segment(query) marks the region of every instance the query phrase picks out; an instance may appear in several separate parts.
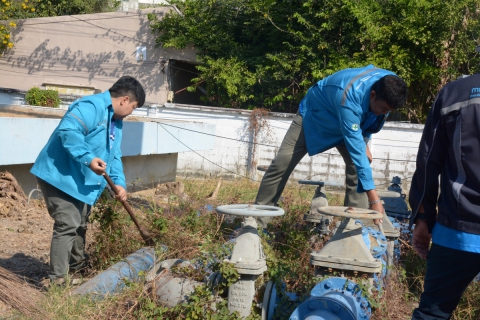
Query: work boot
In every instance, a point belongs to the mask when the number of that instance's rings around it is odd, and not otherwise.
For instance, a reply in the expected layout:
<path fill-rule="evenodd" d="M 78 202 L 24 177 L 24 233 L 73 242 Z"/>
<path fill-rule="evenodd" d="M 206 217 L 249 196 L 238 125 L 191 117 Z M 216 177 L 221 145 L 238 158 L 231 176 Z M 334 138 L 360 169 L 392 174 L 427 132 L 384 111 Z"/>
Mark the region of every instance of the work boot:
<path fill-rule="evenodd" d="M 67 277 L 62 277 L 54 279 L 49 281 L 48 287 L 51 287 L 56 286 L 61 288 L 65 288 L 68 286 L 74 286 L 82 284 L 84 280 L 83 276 L 79 274 L 81 273 L 75 273 L 77 274 L 67 275 Z"/>

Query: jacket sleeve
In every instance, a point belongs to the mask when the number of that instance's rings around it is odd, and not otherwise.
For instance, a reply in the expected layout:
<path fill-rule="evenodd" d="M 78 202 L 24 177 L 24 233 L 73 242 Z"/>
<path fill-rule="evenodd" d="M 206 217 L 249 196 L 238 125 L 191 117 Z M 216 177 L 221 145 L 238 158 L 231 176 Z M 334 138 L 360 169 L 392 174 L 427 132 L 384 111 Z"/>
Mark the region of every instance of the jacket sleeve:
<path fill-rule="evenodd" d="M 368 158 L 366 154 L 366 146 L 360 125 L 361 121 L 361 114 L 353 111 L 351 107 L 347 106 L 342 106 L 338 109 L 338 113 L 341 129 L 347 149 L 356 168 L 358 179 L 357 192 L 363 192 L 375 189 L 372 172 Z"/>
<path fill-rule="evenodd" d="M 124 188 L 126 189 L 126 185 L 125 178 L 123 170 L 123 165 L 121 159 L 121 152 L 119 149 L 118 151 L 115 155 L 111 164 L 110 176 L 115 184 L 116 185 L 120 185 Z"/>
<path fill-rule="evenodd" d="M 409 202 L 412 209 L 412 213 L 410 219 L 410 227 L 414 222 L 420 206 L 422 203 L 425 213 L 430 234 L 436 221 L 439 181 L 439 177 L 445 165 L 446 155 L 445 148 L 448 144 L 448 140 L 443 125 L 440 112 L 442 107 L 442 95 L 444 91 L 442 89 L 437 96 L 428 116 L 419 146 L 416 162 L 416 170 L 413 177 L 409 194 Z"/>
<path fill-rule="evenodd" d="M 68 112 L 64 117 L 59 125 L 58 132 L 59 137 L 63 146 L 71 157 L 76 161 L 88 166 L 95 157 L 92 153 L 91 149 L 85 139 L 86 135 L 94 129 L 101 119 L 101 113 L 93 103 L 87 100 L 88 101 L 78 101 Z"/>
<path fill-rule="evenodd" d="M 118 137 L 118 142 L 116 145 L 115 153 L 112 161 L 110 165 L 110 172 L 109 174 L 115 184 L 116 185 L 120 185 L 126 189 L 126 183 L 123 168 L 121 148 L 122 132 L 123 128 L 123 124 L 121 121 L 117 121 L 116 127 L 116 137 Z"/>

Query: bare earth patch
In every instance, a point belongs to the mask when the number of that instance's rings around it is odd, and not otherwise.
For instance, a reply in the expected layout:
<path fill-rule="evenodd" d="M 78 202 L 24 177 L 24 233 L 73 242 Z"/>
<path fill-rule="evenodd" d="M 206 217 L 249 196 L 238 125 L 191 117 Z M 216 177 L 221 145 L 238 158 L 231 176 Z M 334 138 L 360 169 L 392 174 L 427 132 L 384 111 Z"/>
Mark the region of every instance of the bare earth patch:
<path fill-rule="evenodd" d="M 50 240 L 51 236 L 53 221 L 49 216 L 47 210 L 43 201 L 36 200 L 28 201 L 28 198 L 18 184 L 15 178 L 9 172 L 0 172 L 0 244 L 0 267 L 12 272 L 21 278 L 34 285 L 39 287 L 42 280 L 47 276 L 48 268 Z M 4 312 L 9 312 L 9 307 L 0 302 L 0 318 Z"/>

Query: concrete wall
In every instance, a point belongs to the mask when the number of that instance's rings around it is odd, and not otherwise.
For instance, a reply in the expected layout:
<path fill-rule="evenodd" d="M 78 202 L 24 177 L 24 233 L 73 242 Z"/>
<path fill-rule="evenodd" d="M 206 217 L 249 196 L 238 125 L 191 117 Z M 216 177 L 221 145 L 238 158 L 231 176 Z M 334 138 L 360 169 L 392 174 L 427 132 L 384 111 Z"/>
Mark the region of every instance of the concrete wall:
<path fill-rule="evenodd" d="M 169 153 L 171 154 L 150 155 L 123 157 L 122 161 L 124 165 L 124 172 L 127 183 L 127 188 L 129 192 L 141 190 L 154 187 L 158 183 L 171 182 L 176 180 L 176 171 L 178 159 L 178 153 Z M 35 177 L 29 172 L 33 164 L 28 164 L 0 165 L 0 172 L 7 171 L 11 173 L 17 180 L 24 191 L 28 195 L 32 190 L 37 188 L 37 183 Z M 38 194 L 34 192 L 31 197 L 38 197 Z"/>
<path fill-rule="evenodd" d="M 156 122 L 156 119 L 142 117 L 137 115 L 137 117 L 131 117 L 124 122 L 122 143 L 121 147 L 123 156 L 124 169 L 127 185 L 130 191 L 153 186 L 157 183 L 162 182 L 175 181 L 179 152 L 191 151 L 196 152 L 213 149 L 215 128 L 213 124 L 181 121 L 169 121 L 165 124 Z M 37 107 L 23 106 L 25 107 L 15 106 L 10 107 L 0 106 L 0 127 L 2 131 L 0 138 L 0 171 L 8 171 L 12 173 L 27 193 L 36 187 L 36 180 L 29 172 L 37 156 L 48 140 L 51 134 L 58 124 L 65 110 Z M 29 117 L 7 117 L 6 109 L 21 116 L 31 116 Z M 167 124 L 175 125 L 175 129 L 165 130 Z M 186 141 L 192 146 L 186 147 L 181 141 Z M 42 118 L 38 115 L 48 116 L 57 118 Z M 204 132 L 206 135 L 200 135 L 196 132 Z"/>
<path fill-rule="evenodd" d="M 260 131 L 255 136 L 249 128 L 252 111 L 196 106 L 166 104 L 170 107 L 146 108 L 136 109 L 132 116 L 141 122 L 125 122 L 124 143 L 128 146 L 124 152 L 125 172 L 130 186 L 141 185 L 150 185 L 155 181 L 173 181 L 175 174 L 196 177 L 246 177 L 258 181 L 262 180 L 263 172 L 256 170 L 257 165 L 268 165 L 274 157 L 294 115 L 278 113 L 269 115 L 265 120 Z M 374 159 L 372 166 L 376 185 L 380 189 L 386 189 L 393 177 L 398 176 L 402 178 L 404 191 L 408 189 L 410 180 L 413 175 L 418 145 L 423 129 L 423 125 L 392 122 L 387 122 L 382 131 L 373 136 L 370 146 Z M 54 126 L 53 122 L 45 132 L 28 126 L 20 130 L 21 134 L 17 138 L 14 128 L 19 128 L 14 119 L 10 127 L 0 124 L 9 134 L 0 139 L 0 170 L 5 169 L 5 163 L 11 159 L 20 156 L 26 158 L 22 163 L 33 162 L 44 142 L 39 141 L 47 138 Z M 337 151 L 333 149 L 313 157 L 305 156 L 291 176 L 291 183 L 304 179 L 330 181 L 344 183 L 344 163 Z M 29 170 L 28 165 L 21 165 L 17 158 L 15 170 Z M 65 111 L 49 108 L 38 108 L 53 113 L 60 113 Z M 16 113 L 27 107 L 11 107 Z M 25 140 L 25 132 L 29 132 L 33 136 Z M 18 141 L 12 144 L 12 137 Z M 45 118 L 45 123 L 53 120 Z M 8 149 L 8 157 L 3 155 Z M 131 123 L 133 128 L 127 129 Z M 19 172 L 18 176 L 25 174 Z"/>
<path fill-rule="evenodd" d="M 212 150 L 197 152 L 187 152 L 179 155 L 177 174 L 184 176 L 209 177 L 239 177 L 244 176 L 259 181 L 263 178 L 263 172 L 255 170 L 257 165 L 268 165 L 274 157 L 294 115 L 277 113 L 269 115 L 266 119 L 262 128 L 255 137 L 249 129 L 251 111 L 193 106 L 167 104 L 171 107 L 162 107 L 157 110 L 155 116 L 161 121 L 168 122 L 173 120 L 192 121 L 214 124 L 216 128 L 215 135 L 215 144 Z M 409 187 L 409 180 L 413 176 L 418 145 L 423 131 L 423 125 L 392 122 L 387 122 L 382 130 L 377 134 L 373 136 L 370 146 L 374 159 L 372 165 L 375 182 L 379 189 L 386 189 L 393 177 L 398 176 L 402 178 L 404 189 Z M 344 183 L 344 165 L 343 160 L 336 150 L 336 148 L 313 157 L 305 156 L 291 176 L 291 182 L 304 179 L 331 181 L 339 183 Z M 147 110 L 136 110 L 137 114 L 147 115 Z M 206 134 L 196 133 L 199 137 L 208 138 Z M 175 128 L 166 124 L 165 128 L 173 130 Z M 190 141 L 184 140 L 184 144 L 191 145 Z M 251 144 L 254 140 L 259 144 Z"/>
<path fill-rule="evenodd" d="M 9 88 L 25 91 L 35 86 L 39 87 L 48 84 L 63 92 L 79 93 L 80 87 L 102 91 L 108 90 L 118 78 L 124 75 L 134 76 L 143 84 L 147 94 L 147 101 L 154 103 L 163 103 L 167 101 L 167 94 L 169 90 L 167 78 L 169 60 L 195 61 L 195 50 L 191 48 L 182 50 L 154 48 L 156 35 L 151 34 L 147 13 L 155 13 L 160 18 L 170 11 L 172 7 L 160 7 L 136 11 L 103 13 L 98 14 L 37 18 L 20 21 L 14 31 L 12 39 L 15 45 L 12 49 L 7 50 L 0 58 L 0 88 Z M 137 61 L 136 51 L 138 46 L 147 48 L 144 61 Z"/>

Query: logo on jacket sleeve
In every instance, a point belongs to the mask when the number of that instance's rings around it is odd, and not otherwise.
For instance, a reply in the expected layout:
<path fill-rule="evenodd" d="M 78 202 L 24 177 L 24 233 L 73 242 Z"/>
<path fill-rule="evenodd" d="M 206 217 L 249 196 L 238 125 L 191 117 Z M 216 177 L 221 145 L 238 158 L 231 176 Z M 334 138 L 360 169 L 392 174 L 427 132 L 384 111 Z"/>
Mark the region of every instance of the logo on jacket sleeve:
<path fill-rule="evenodd" d="M 478 97 L 480 97 L 480 88 L 472 88 L 471 91 L 470 99 Z"/>
<path fill-rule="evenodd" d="M 357 124 L 353 124 L 351 128 L 352 128 L 353 131 L 358 131 L 359 127 L 359 125 Z"/>

